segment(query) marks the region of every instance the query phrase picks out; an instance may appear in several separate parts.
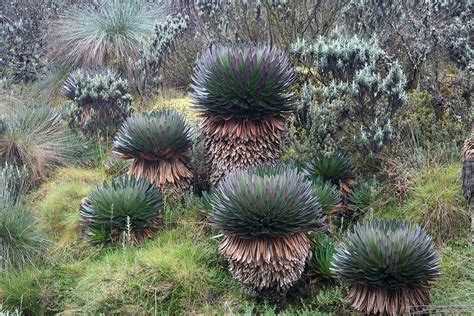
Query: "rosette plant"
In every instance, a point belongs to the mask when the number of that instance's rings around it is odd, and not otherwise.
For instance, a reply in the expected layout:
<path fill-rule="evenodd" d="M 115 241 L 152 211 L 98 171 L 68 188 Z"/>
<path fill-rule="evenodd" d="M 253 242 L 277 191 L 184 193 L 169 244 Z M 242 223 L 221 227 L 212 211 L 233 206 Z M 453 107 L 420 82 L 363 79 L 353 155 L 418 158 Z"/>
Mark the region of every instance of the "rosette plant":
<path fill-rule="evenodd" d="M 347 157 L 341 154 L 337 153 L 332 155 L 326 156 L 322 154 L 318 155 L 307 163 L 305 170 L 306 175 L 312 180 L 316 178 L 321 178 L 326 181 L 330 181 L 333 185 L 339 185 L 343 184 L 352 178 L 353 178 L 353 168 L 351 163 Z"/>
<path fill-rule="evenodd" d="M 130 174 L 138 178 L 145 178 L 152 184 L 166 192 L 177 194 L 190 187 L 193 176 L 189 155 L 189 151 L 192 144 L 192 131 L 182 115 L 173 110 L 162 110 L 157 112 L 147 113 L 131 117 L 126 121 L 118 132 L 113 143 L 113 151 L 122 159 L 134 159 L 130 168 Z"/>
<path fill-rule="evenodd" d="M 192 78 L 192 89 L 191 96 L 194 100 L 195 108 L 205 119 L 203 123 L 203 132 L 206 138 L 207 158 L 210 168 L 210 180 L 212 184 L 216 184 L 226 175 L 233 170 L 262 164 L 278 162 L 280 155 L 280 139 L 285 126 L 286 115 L 293 110 L 295 97 L 290 91 L 296 77 L 289 61 L 285 54 L 279 49 L 263 46 L 252 46 L 236 45 L 228 46 L 218 45 L 210 48 L 201 59 Z"/>
<path fill-rule="evenodd" d="M 392 220 L 375 220 L 357 223 L 340 248 L 336 250 L 333 262 L 332 272 L 350 285 L 350 291 L 348 297 L 349 304 L 355 309 L 366 314 L 387 314 L 392 315 L 409 314 L 421 307 L 429 304 L 429 284 L 440 276 L 440 258 L 434 249 L 432 238 L 421 228 L 406 221 Z"/>
<path fill-rule="evenodd" d="M 300 278 L 311 251 L 311 242 L 306 233 L 312 231 L 318 231 L 324 228 L 324 217 L 311 184 L 304 176 L 288 166 L 275 166 L 264 165 L 242 170 L 237 170 L 221 181 L 217 190 L 210 200 L 212 211 L 209 216 L 210 222 L 225 235 L 218 249 L 229 262 L 231 274 L 244 284 L 258 291 L 263 297 L 276 304 L 284 304 L 286 292 Z"/>
<path fill-rule="evenodd" d="M 80 208 L 80 220 L 82 228 L 87 238 L 94 244 L 107 244 L 116 242 L 122 240 L 138 243 L 143 241 L 144 239 L 153 237 L 160 224 L 163 206 L 163 196 L 159 189 L 154 187 L 145 179 L 138 179 L 128 176 L 113 179 L 110 183 L 105 181 L 102 186 L 98 186 L 84 201 Z"/>

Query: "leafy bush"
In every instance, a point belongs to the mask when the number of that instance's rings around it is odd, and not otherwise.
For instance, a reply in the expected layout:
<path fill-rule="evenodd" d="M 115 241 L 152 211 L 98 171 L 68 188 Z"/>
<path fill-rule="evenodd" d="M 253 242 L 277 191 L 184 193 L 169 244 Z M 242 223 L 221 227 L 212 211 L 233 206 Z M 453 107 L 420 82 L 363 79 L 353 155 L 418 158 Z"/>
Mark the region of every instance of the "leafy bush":
<path fill-rule="evenodd" d="M 14 0 L 2 2 L 2 13 L 0 17 L 0 77 L 5 77 L 14 83 L 25 82 L 29 82 L 35 80 L 46 71 L 46 62 L 44 54 L 44 50 L 46 43 L 43 35 L 43 31 L 49 18 L 57 11 L 58 7 L 56 1 L 40 0 Z"/>
<path fill-rule="evenodd" d="M 183 15 L 179 14 L 168 16 L 165 21 L 156 24 L 154 33 L 149 44 L 147 43 L 144 48 L 141 56 L 137 61 L 129 60 L 129 70 L 131 74 L 132 81 L 134 88 L 142 98 L 149 98 L 156 89 L 161 86 L 162 80 L 162 73 L 167 69 L 164 66 L 168 56 L 174 52 L 177 41 L 189 27 L 189 19 L 187 15 Z M 174 67 L 171 67 L 172 71 L 176 71 Z M 186 49 L 190 47 L 188 45 Z"/>
<path fill-rule="evenodd" d="M 71 136 L 66 129 L 60 115 L 50 108 L 42 106 L 38 107 L 24 106 L 15 109 L 8 113 L 5 118 L 5 131 L 0 134 L 0 158 L 2 162 L 14 166 L 24 166 L 28 172 L 29 178 L 28 184 L 32 184 L 37 182 L 45 177 L 48 171 L 58 166 L 69 164 L 72 151 L 74 145 L 71 141 Z"/>
<path fill-rule="evenodd" d="M 322 83 L 321 87 L 316 90 L 314 95 L 308 94 L 310 106 L 305 118 L 301 119 L 306 123 L 303 135 L 307 136 L 318 149 L 324 152 L 330 152 L 342 148 L 357 153 L 362 161 L 375 158 L 393 137 L 397 127 L 393 124 L 396 116 L 403 107 L 406 98 L 405 91 L 406 78 L 398 63 L 387 64 L 384 60 L 386 55 L 375 40 L 364 40 L 358 37 L 349 37 L 337 28 L 328 37 L 319 39 L 314 45 L 301 40 L 295 43 L 292 48 L 294 55 L 303 60 L 309 60 L 310 65 L 316 69 L 315 79 Z"/>
<path fill-rule="evenodd" d="M 201 59 L 192 78 L 193 82 L 191 96 L 194 100 L 195 108 L 205 119 L 203 127 L 203 133 L 206 140 L 207 157 L 210 168 L 210 183 L 216 185 L 225 175 L 236 169 L 268 163 L 276 163 L 280 156 L 280 138 L 284 129 L 285 117 L 293 108 L 294 97 L 290 89 L 296 78 L 291 66 L 290 62 L 283 52 L 277 49 L 263 46 L 250 46 L 240 45 L 226 46 L 218 45 L 210 48 Z"/>
<path fill-rule="evenodd" d="M 155 188 L 145 179 L 135 179 L 127 176 L 115 179 L 110 183 L 105 181 L 102 186 L 98 187 L 89 195 L 81 206 L 80 211 L 80 215 L 81 225 L 87 238 L 94 244 L 103 244 L 112 243 L 121 240 L 125 242 L 132 242 L 137 243 L 142 241 L 147 238 L 151 238 L 158 228 L 163 204 L 161 192 Z"/>
<path fill-rule="evenodd" d="M 138 178 L 145 178 L 152 184 L 165 191 L 169 188 L 173 193 L 178 193 L 186 189 L 190 186 L 193 175 L 191 169 L 188 153 L 192 144 L 192 131 L 183 116 L 173 110 L 162 110 L 160 111 L 134 116 L 127 120 L 117 134 L 113 144 L 113 151 L 122 159 L 134 159 L 129 173 Z"/>
<path fill-rule="evenodd" d="M 117 130 L 130 114 L 132 97 L 130 93 L 127 80 L 122 79 L 117 72 L 106 68 L 97 68 L 93 69 L 80 69 L 73 71 L 65 82 L 62 93 L 74 103 L 69 107 L 67 115 L 70 128 L 79 128 L 86 136 L 97 135 L 105 138 L 109 135 L 114 135 Z"/>
<path fill-rule="evenodd" d="M 219 249 L 230 264 L 230 271 L 238 280 L 255 289 L 265 298 L 280 307 L 285 303 L 286 290 L 300 278 L 310 251 L 310 241 L 305 233 L 309 231 L 318 231 L 324 227 L 324 219 L 316 196 L 310 182 L 294 169 L 286 166 L 260 166 L 243 171 L 236 171 L 222 181 L 210 201 L 213 209 L 209 216 L 211 223 L 225 234 Z"/>
<path fill-rule="evenodd" d="M 348 298 L 350 305 L 355 309 L 364 313 L 385 313 L 393 315 L 413 311 L 429 303 L 429 286 L 430 282 L 438 279 L 441 273 L 439 262 L 440 258 L 434 249 L 434 245 L 430 236 L 421 228 L 408 222 L 395 220 L 374 220 L 355 224 L 353 231 L 349 232 L 345 241 L 341 247 L 336 250 L 332 271 L 351 286 Z"/>
<path fill-rule="evenodd" d="M 331 267 L 335 250 L 335 246 L 332 240 L 326 235 L 320 235 L 313 239 L 314 244 L 313 249 L 311 260 L 309 266 L 310 271 L 314 271 L 320 275 L 324 278 L 329 280 L 333 278 Z"/>

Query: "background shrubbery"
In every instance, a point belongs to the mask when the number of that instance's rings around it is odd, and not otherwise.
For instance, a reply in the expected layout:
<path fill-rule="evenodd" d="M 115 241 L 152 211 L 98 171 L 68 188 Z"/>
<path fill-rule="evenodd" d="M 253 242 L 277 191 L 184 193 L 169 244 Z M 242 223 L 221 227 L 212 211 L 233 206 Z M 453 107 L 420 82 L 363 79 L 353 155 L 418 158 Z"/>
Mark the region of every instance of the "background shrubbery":
<path fill-rule="evenodd" d="M 213 140 L 222 153 L 221 174 L 230 171 L 229 156 L 245 167 L 249 157 L 267 159 L 270 146 L 285 164 L 297 168 L 309 182 L 306 187 L 317 196 L 329 231 L 308 236 L 315 244 L 300 281 L 288 292 L 287 314 L 344 313 L 349 311 L 347 295 L 352 289 L 331 271 L 334 254 L 356 222 L 383 218 L 409 220 L 425 229 L 433 237 L 435 250 L 440 254 L 443 279 L 432 286 L 430 308 L 460 305 L 446 313 L 466 312 L 474 289 L 473 248 L 469 246 L 469 212 L 461 187 L 461 146 L 473 127 L 472 3 L 468 1 L 370 1 L 264 0 L 260 1 L 170 0 L 162 1 L 74 0 L 3 0 L 0 12 L 0 288 L 0 314 L 18 311 L 27 314 L 57 313 L 276 314 L 273 307 L 254 300 L 258 293 L 240 286 L 228 272 L 229 265 L 218 252 L 220 234 L 210 224 L 207 217 L 216 201 L 209 182 L 210 175 L 209 135 L 214 135 L 216 125 L 209 125 L 204 134 L 202 113 L 229 124 L 224 136 Z M 278 61 L 284 61 L 287 79 L 278 90 L 286 103 L 275 102 L 267 114 L 280 114 L 280 119 L 258 136 L 255 144 L 236 138 L 233 155 L 227 135 L 235 136 L 238 123 L 262 114 L 251 100 L 263 101 L 257 80 L 253 82 L 245 73 L 258 68 L 258 80 L 278 63 L 248 65 L 235 72 L 231 64 L 211 81 L 203 65 L 200 81 L 193 74 L 205 50 L 217 51 L 228 43 L 240 48 L 249 44 L 270 45 L 278 49 Z M 159 204 L 145 212 L 153 227 L 143 235 L 141 229 L 149 224 L 128 215 L 140 201 L 128 204 L 135 189 L 127 184 L 119 194 L 99 184 L 125 176 L 132 165 L 139 165 L 136 175 L 152 164 L 148 176 L 165 191 Z M 130 115 L 149 117 L 149 112 L 171 109 L 181 112 L 180 121 L 154 124 L 155 135 L 150 138 L 150 126 L 141 121 L 138 132 L 123 130 L 120 138 L 141 136 L 139 149 L 134 142 L 128 143 L 128 161 L 113 150 L 113 137 Z M 101 228 L 100 247 L 93 247 L 83 236 L 96 228 L 78 212 L 86 198 L 101 192 L 89 213 L 117 219 L 114 227 Z M 205 85 L 223 92 L 211 113 L 207 91 Z M 275 128 L 281 132 L 282 141 L 260 142 Z M 184 178 L 164 161 L 185 163 Z M 170 178 L 181 181 L 179 195 L 170 190 Z M 222 109 L 226 102 L 254 109 Z M 114 211 L 118 201 L 122 201 L 122 216 Z M 172 140 L 176 135 L 186 139 L 182 144 Z M 191 105 L 201 99 L 200 112 Z M 136 232 L 136 244 L 126 239 Z M 171 129 L 185 125 L 185 132 Z M 280 95 L 270 92 L 270 101 Z M 225 82 L 232 77 L 237 84 Z M 106 208 L 97 205 L 106 200 Z"/>

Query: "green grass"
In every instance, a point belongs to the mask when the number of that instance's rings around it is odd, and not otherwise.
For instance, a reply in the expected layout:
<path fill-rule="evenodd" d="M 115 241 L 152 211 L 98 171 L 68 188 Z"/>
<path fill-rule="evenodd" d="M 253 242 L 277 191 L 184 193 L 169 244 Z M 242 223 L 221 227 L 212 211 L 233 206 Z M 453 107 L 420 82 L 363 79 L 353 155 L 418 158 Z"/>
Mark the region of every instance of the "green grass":
<path fill-rule="evenodd" d="M 460 163 L 452 163 L 444 167 L 433 167 L 427 168 L 415 175 L 411 181 L 407 197 L 405 201 L 389 201 L 388 205 L 381 201 L 383 197 L 378 199 L 371 208 L 375 211 L 369 216 L 375 218 L 398 218 L 410 220 L 424 227 L 434 238 L 439 243 L 446 242 L 467 236 L 470 227 L 469 222 L 468 207 L 462 193 L 460 175 Z"/>
<path fill-rule="evenodd" d="M 27 198 L 27 203 L 33 211 L 34 209 L 39 220 L 39 225 L 42 230 L 48 233 L 49 238 L 55 240 L 60 245 L 67 245 L 73 243 L 78 239 L 79 225 L 79 209 L 82 199 L 87 196 L 94 187 L 105 179 L 104 171 L 73 168 L 64 168 L 58 170 L 49 181 L 43 184 L 37 191 Z"/>

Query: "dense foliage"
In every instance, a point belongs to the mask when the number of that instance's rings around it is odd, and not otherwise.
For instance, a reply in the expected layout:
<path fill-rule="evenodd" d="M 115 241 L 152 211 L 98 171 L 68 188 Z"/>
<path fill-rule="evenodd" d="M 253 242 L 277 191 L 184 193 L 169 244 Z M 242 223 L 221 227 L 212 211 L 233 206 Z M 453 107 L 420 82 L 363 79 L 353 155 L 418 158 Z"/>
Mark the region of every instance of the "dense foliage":
<path fill-rule="evenodd" d="M 402 108 L 406 99 L 405 85 L 406 79 L 402 69 L 397 62 L 386 63 L 386 54 L 375 39 L 367 40 L 355 36 L 349 38 L 343 31 L 335 30 L 328 37 L 322 38 L 314 43 L 308 43 L 304 40 L 296 41 L 292 48 L 294 54 L 310 67 L 316 67 L 316 77 L 323 85 L 312 94 L 305 91 L 303 105 L 310 107 L 302 110 L 305 133 L 311 143 L 322 151 L 330 152 L 337 148 L 344 148 L 351 152 L 359 154 L 361 159 L 378 155 L 387 143 L 394 138 L 396 131 L 394 123 L 397 114 Z"/>
<path fill-rule="evenodd" d="M 167 186 L 171 186 L 172 190 L 183 190 L 188 188 L 191 183 L 192 175 L 189 159 L 189 153 L 192 143 L 192 130 L 182 115 L 173 110 L 162 110 L 157 112 L 147 113 L 131 117 L 125 122 L 114 140 L 113 147 L 113 151 L 122 159 L 134 159 L 130 171 L 134 176 L 139 178 L 144 177 L 153 184 L 165 191 Z"/>
<path fill-rule="evenodd" d="M 321 228 L 323 217 L 318 200 L 310 183 L 299 173 L 295 170 L 285 166 L 261 166 L 245 171 L 237 171 L 230 175 L 220 184 L 212 201 L 213 212 L 209 216 L 210 222 L 225 233 L 246 238 L 251 238 L 259 236 L 283 236 L 301 232 L 314 231 Z"/>
<path fill-rule="evenodd" d="M 259 46 L 254 47 L 237 45 L 231 46 L 224 46 L 218 45 L 208 50 L 198 65 L 193 80 L 191 96 L 194 100 L 198 111 L 207 116 L 214 115 L 244 117 L 255 120 L 274 114 L 291 111 L 294 99 L 289 89 L 296 79 L 290 63 L 282 51 L 274 48 Z"/>
<path fill-rule="evenodd" d="M 35 221 L 32 215 L 28 211 L 24 209 L 21 203 L 20 198 L 26 178 L 26 171 L 23 169 L 6 165 L 1 169 L 0 180 L 0 250 L 2 255 L 0 257 L 0 274 L 16 269 L 21 268 L 28 264 L 35 264 L 45 245 L 45 240 L 35 225 Z"/>
<path fill-rule="evenodd" d="M 334 256 L 333 273 L 340 277 L 352 286 L 352 290 L 349 295 L 349 299 L 354 308 L 364 312 L 385 312 L 393 314 L 428 304 L 427 289 L 431 281 L 436 280 L 440 275 L 439 256 L 435 251 L 431 237 L 421 228 L 408 222 L 396 220 L 375 220 L 357 223 L 352 231 L 348 233 L 343 245 L 337 249 Z"/>
<path fill-rule="evenodd" d="M 129 242 L 134 243 L 141 242 L 146 238 L 151 238 L 159 226 L 161 213 L 163 206 L 162 195 L 160 191 L 152 186 L 147 180 L 143 179 L 138 180 L 128 176 L 120 177 L 109 182 L 105 181 L 102 186 L 98 186 L 86 199 L 80 209 L 81 225 L 87 238 L 92 242 L 96 244 L 105 244 L 121 240 L 125 242 Z"/>

